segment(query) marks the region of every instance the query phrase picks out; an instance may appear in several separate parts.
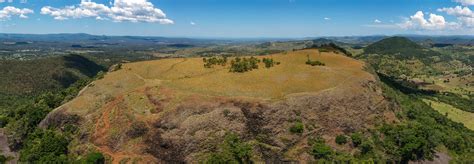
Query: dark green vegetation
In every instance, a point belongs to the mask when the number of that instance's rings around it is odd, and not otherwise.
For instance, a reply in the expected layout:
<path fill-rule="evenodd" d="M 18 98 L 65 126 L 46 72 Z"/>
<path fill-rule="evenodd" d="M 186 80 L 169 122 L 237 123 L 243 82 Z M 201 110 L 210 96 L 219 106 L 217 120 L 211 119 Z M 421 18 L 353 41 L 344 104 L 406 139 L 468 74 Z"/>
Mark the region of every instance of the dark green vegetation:
<path fill-rule="evenodd" d="M 441 74 L 443 70 L 436 67 L 432 64 L 449 60 L 450 57 L 425 48 L 403 37 L 391 37 L 393 38 L 388 38 L 375 43 L 368 46 L 364 49 L 364 53 L 361 57 L 367 60 L 368 63 L 372 65 L 377 72 L 396 77 L 406 76 L 411 77 L 417 77 L 418 75 L 425 74 L 432 76 Z"/>
<path fill-rule="evenodd" d="M 325 63 L 323 63 L 319 61 L 315 60 L 316 61 L 312 61 L 309 56 L 308 54 L 308 57 L 306 58 L 308 58 L 306 62 L 307 65 L 316 66 L 325 66 Z"/>
<path fill-rule="evenodd" d="M 97 64 L 84 56 L 76 55 L 67 55 L 67 56 L 47 58 L 27 61 L 7 60 L 0 60 L 0 85 L 0 94 L 7 95 L 22 95 L 33 94 L 33 95 L 47 91 L 62 89 L 67 87 L 80 79 L 94 77 L 99 71 L 103 71 L 105 68 Z"/>
<path fill-rule="evenodd" d="M 395 56 L 398 58 L 409 59 L 415 57 L 420 58 L 427 58 L 432 56 L 436 56 L 440 55 L 436 52 L 427 49 L 406 38 L 402 37 L 393 37 L 385 39 L 370 45 L 365 48 L 364 51 L 365 54 L 371 54 L 386 55 Z"/>
<path fill-rule="evenodd" d="M 208 158 L 205 163 L 214 164 L 219 163 L 252 163 L 250 159 L 252 155 L 252 149 L 251 145 L 248 144 L 243 142 L 239 137 L 239 136 L 233 133 L 229 133 L 225 135 L 223 143 L 219 145 L 219 146 L 216 151 L 216 152 L 210 154 Z"/>

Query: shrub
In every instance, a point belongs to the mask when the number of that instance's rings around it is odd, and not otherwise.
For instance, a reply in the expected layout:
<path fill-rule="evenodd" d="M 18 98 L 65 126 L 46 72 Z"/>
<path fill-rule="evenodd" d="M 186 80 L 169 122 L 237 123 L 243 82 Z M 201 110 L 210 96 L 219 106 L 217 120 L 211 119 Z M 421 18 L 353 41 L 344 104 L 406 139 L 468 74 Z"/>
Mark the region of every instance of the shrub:
<path fill-rule="evenodd" d="M 361 133 L 355 133 L 351 135 L 351 139 L 354 146 L 357 147 L 362 143 L 363 137 Z"/>
<path fill-rule="evenodd" d="M 302 122 L 298 121 L 299 122 L 293 123 L 295 124 L 291 126 L 289 130 L 290 130 L 291 133 L 296 133 L 300 134 L 304 132 L 304 124 Z"/>
<path fill-rule="evenodd" d="M 263 60 L 261 60 L 265 63 L 265 67 L 267 68 L 270 68 L 274 66 L 275 63 L 273 59 L 271 58 L 263 58 Z M 276 62 L 278 66 L 280 63 L 280 62 Z"/>
<path fill-rule="evenodd" d="M 314 158 L 319 159 L 330 159 L 333 153 L 333 151 L 331 147 L 325 144 L 324 140 L 322 138 L 318 137 L 317 139 L 313 140 L 309 140 L 308 142 L 312 145 L 311 148 L 310 154 L 314 156 Z"/>
<path fill-rule="evenodd" d="M 347 137 L 344 135 L 338 135 L 335 140 L 336 143 L 340 145 L 347 143 Z"/>
<path fill-rule="evenodd" d="M 364 143 L 360 144 L 360 149 L 362 154 L 366 154 L 372 151 L 373 147 L 372 146 L 369 142 L 365 141 L 367 142 L 362 142 Z"/>
<path fill-rule="evenodd" d="M 205 163 L 213 163 L 211 164 L 218 163 L 251 163 L 250 158 L 252 154 L 252 149 L 251 145 L 248 144 L 243 142 L 242 141 L 237 134 L 233 133 L 227 133 L 224 138 L 224 142 L 219 146 L 219 150 L 216 152 L 211 154 L 208 158 Z"/>
<path fill-rule="evenodd" d="M 307 59 L 306 63 L 307 65 L 316 66 L 325 66 L 325 63 L 323 63 L 319 61 L 312 61 L 309 56 L 310 55 L 307 55 Z"/>
<path fill-rule="evenodd" d="M 1 116 L 0 114 L 0 128 L 1 128 L 5 127 L 8 123 L 8 118 L 4 116 Z"/>
<path fill-rule="evenodd" d="M 86 156 L 85 163 L 90 164 L 104 164 L 105 162 L 105 158 L 102 153 L 98 152 L 94 152 L 90 153 Z"/>

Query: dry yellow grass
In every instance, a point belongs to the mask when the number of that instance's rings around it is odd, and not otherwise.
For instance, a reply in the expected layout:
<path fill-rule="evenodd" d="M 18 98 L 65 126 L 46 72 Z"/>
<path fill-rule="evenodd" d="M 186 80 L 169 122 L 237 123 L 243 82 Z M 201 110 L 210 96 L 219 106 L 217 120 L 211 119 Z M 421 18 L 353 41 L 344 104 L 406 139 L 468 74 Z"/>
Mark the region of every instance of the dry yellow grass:
<path fill-rule="evenodd" d="M 121 72 L 128 73 L 133 73 L 146 79 L 157 79 L 161 80 L 163 86 L 177 90 L 213 96 L 239 96 L 267 99 L 278 99 L 283 97 L 288 94 L 306 92 L 314 92 L 335 87 L 342 84 L 349 79 L 365 79 L 372 76 L 363 70 L 363 63 L 344 56 L 331 53 L 323 53 L 319 54 L 317 50 L 304 50 L 283 54 L 269 55 L 275 60 L 282 63 L 269 69 L 265 68 L 262 62 L 259 66 L 259 69 L 243 73 L 230 73 L 228 67 L 217 66 L 214 68 L 204 68 L 202 58 L 169 59 L 126 64 Z M 312 66 L 306 65 L 307 55 L 313 60 L 318 60 L 326 63 L 326 66 Z"/>

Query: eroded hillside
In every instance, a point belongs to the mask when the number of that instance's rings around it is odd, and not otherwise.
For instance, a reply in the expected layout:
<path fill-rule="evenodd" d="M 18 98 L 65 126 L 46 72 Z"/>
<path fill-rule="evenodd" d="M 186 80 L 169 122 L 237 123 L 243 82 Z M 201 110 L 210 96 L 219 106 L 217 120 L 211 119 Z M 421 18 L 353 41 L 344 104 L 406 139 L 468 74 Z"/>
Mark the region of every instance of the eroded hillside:
<path fill-rule="evenodd" d="M 314 160 L 309 153 L 310 145 L 307 139 L 317 136 L 322 137 L 333 149 L 355 155 L 359 151 L 348 144 L 337 145 L 334 138 L 341 134 L 349 135 L 355 132 L 366 131 L 383 122 L 395 122 L 396 118 L 390 109 L 392 104 L 385 100 L 374 76 L 364 70 L 364 63 L 339 54 L 323 52 L 312 49 L 258 57 L 270 57 L 282 63 L 271 68 L 265 68 L 262 64 L 259 69 L 243 73 L 235 73 L 229 72 L 228 66 L 217 66 L 213 68 L 204 68 L 202 58 L 178 58 L 123 64 L 122 69 L 109 73 L 103 78 L 92 83 L 81 92 L 78 97 L 55 110 L 42 122 L 41 126 L 52 126 L 62 128 L 68 123 L 79 124 L 79 133 L 70 145 L 72 154 L 80 155 L 92 151 L 99 151 L 107 155 L 111 162 L 194 162 L 206 160 L 212 152 L 217 151 L 226 134 L 231 132 L 236 134 L 252 147 L 251 160 L 259 161 Z M 327 66 L 311 66 L 304 64 L 308 57 L 324 62 Z M 298 133 L 292 133 L 289 129 L 297 123 L 304 125 L 304 130 Z"/>

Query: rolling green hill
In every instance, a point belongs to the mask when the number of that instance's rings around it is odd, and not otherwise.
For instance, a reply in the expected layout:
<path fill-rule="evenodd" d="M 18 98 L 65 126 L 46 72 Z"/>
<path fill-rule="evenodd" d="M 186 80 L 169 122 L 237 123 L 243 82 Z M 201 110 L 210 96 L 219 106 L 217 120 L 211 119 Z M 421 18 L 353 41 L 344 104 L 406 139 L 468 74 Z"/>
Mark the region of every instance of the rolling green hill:
<path fill-rule="evenodd" d="M 68 56 L 55 57 L 33 60 L 24 61 L 14 60 L 4 60 L 0 61 L 0 74 L 2 75 L 0 78 L 0 94 L 15 95 L 36 94 L 48 90 L 53 90 L 67 87 L 76 81 L 83 78 L 96 76 L 95 75 L 100 71 L 104 70 L 104 67 L 97 64 L 93 61 L 83 56 L 77 55 L 66 55 Z"/>
<path fill-rule="evenodd" d="M 368 46 L 364 49 L 364 53 L 367 54 L 391 55 L 392 55 L 398 58 L 403 58 L 407 59 L 412 58 L 427 58 L 435 56 L 439 56 L 440 54 L 434 51 L 429 50 L 406 38 L 402 37 L 389 37 L 391 38 L 384 39 Z"/>

